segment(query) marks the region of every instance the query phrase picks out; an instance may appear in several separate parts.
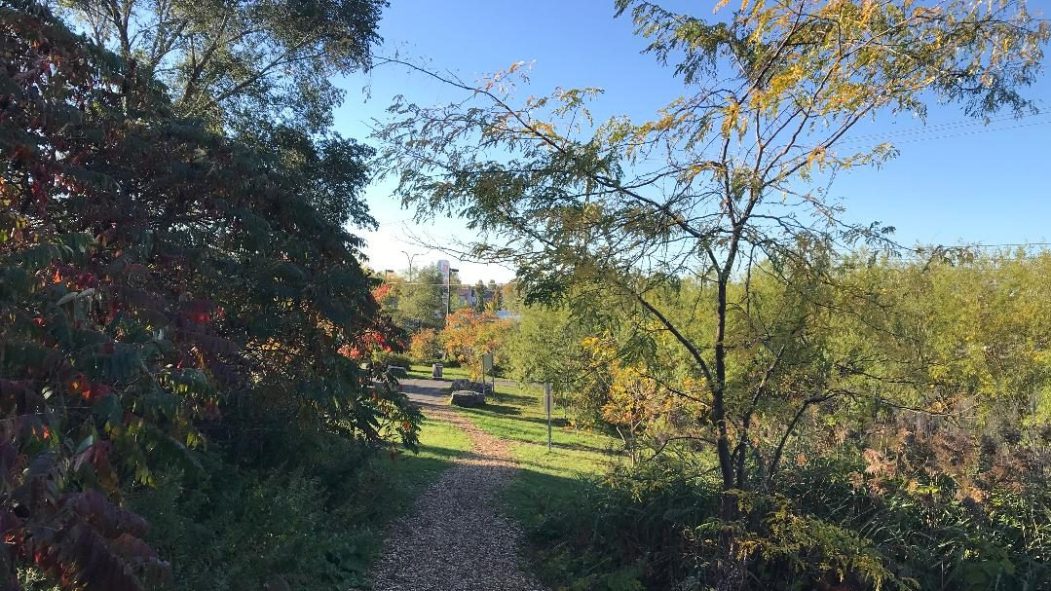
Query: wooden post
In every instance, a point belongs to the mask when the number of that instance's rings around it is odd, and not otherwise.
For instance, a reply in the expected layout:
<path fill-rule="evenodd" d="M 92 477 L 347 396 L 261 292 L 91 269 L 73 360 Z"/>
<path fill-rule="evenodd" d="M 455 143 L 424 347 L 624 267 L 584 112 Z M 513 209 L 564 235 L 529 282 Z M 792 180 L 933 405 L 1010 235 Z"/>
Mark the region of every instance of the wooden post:
<path fill-rule="evenodd" d="M 482 357 L 482 377 L 481 382 L 484 390 L 485 385 L 487 385 L 486 374 L 487 370 L 491 375 L 491 381 L 493 397 L 496 399 L 495 380 L 495 373 L 493 353 L 491 352 L 485 352 Z"/>
<path fill-rule="evenodd" d="M 552 396 L 552 386 L 549 382 L 545 384 L 545 405 L 547 418 L 548 436 L 547 446 L 550 453 L 552 446 L 552 405 L 553 401 Z"/>

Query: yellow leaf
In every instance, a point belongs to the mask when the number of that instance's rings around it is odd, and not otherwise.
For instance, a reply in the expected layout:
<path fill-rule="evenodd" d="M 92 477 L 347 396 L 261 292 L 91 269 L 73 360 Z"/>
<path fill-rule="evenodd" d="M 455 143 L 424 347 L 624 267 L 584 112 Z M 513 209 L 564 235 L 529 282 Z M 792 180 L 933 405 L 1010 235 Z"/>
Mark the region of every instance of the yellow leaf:
<path fill-rule="evenodd" d="M 740 104 L 731 99 L 731 102 L 724 109 L 724 117 L 721 130 L 724 136 L 729 136 L 731 131 L 738 126 L 738 119 L 740 111 Z"/>

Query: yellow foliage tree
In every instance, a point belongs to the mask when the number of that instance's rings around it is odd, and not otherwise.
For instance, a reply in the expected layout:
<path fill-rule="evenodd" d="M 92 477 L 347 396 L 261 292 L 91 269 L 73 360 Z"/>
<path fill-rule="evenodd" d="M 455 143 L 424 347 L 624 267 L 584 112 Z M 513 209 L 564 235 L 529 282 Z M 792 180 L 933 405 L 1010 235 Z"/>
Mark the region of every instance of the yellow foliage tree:
<path fill-rule="evenodd" d="M 472 380 L 479 380 L 482 375 L 482 356 L 487 352 L 493 353 L 495 365 L 501 365 L 506 355 L 505 346 L 514 324 L 510 321 L 501 319 L 491 312 L 480 312 L 465 307 L 449 315 L 447 325 L 441 333 L 441 337 L 445 352 L 451 358 L 465 365 Z"/>

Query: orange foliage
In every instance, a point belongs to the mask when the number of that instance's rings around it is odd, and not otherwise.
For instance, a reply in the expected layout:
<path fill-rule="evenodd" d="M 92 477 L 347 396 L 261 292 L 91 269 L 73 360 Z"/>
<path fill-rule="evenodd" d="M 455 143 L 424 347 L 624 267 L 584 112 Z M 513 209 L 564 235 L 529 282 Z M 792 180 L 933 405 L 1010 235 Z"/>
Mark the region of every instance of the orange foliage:
<path fill-rule="evenodd" d="M 465 308 L 448 315 L 448 323 L 442 334 L 445 351 L 450 357 L 466 365 L 472 379 L 478 379 L 481 374 L 481 358 L 486 351 L 494 353 L 495 362 L 499 365 L 504 353 L 504 348 L 512 327 L 511 321 L 499 319 L 493 312 L 479 312 L 472 309 Z"/>

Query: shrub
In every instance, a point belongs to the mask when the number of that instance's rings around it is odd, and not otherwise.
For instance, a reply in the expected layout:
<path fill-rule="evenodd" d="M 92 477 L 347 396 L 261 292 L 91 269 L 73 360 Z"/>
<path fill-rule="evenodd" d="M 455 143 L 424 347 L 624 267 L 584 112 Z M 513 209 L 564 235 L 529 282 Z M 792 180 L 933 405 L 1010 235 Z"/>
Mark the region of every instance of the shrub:
<path fill-rule="evenodd" d="M 223 464 L 213 455 L 211 468 L 224 468 L 224 472 L 208 471 L 211 476 L 202 478 L 171 473 L 162 478 L 156 488 L 139 491 L 131 498 L 134 506 L 153 523 L 150 540 L 164 555 L 172 558 L 173 578 L 163 589 L 182 591 L 257 591 L 263 588 L 314 591 L 354 588 L 365 584 L 368 559 L 373 548 L 370 525 L 351 522 L 339 517 L 350 512 L 341 508 L 348 500 L 327 487 L 336 481 L 309 476 L 303 471 L 281 474 L 242 470 Z M 355 482 L 350 475 L 343 484 Z"/>
<path fill-rule="evenodd" d="M 384 353 L 379 353 L 374 356 L 374 362 L 386 366 L 396 366 L 411 369 L 412 365 L 412 361 L 409 356 L 403 354 L 388 352 L 382 352 Z"/>
<path fill-rule="evenodd" d="M 980 501 L 965 495 L 959 483 L 944 475 L 934 478 L 924 478 L 914 474 L 884 478 L 865 472 L 862 463 L 830 460 L 808 464 L 785 476 L 786 491 L 803 510 L 864 535 L 878 550 L 891 570 L 903 580 L 913 581 L 914 588 L 977 591 L 988 589 L 1051 589 L 1051 495 L 1045 490 L 1024 493 L 993 487 Z"/>
<path fill-rule="evenodd" d="M 423 329 L 412 335 L 409 350 L 409 357 L 418 363 L 429 363 L 440 359 L 443 355 L 443 351 L 441 339 L 439 332 L 433 329 Z"/>
<path fill-rule="evenodd" d="M 704 472 L 703 468 L 664 461 L 647 462 L 615 473 L 585 489 L 572 505 L 550 514 L 529 532 L 542 575 L 571 589 L 595 588 L 708 590 L 712 581 L 733 581 L 734 589 L 784 591 L 819 589 L 885 589 L 986 591 L 994 589 L 1039 591 L 1051 589 L 1051 494 L 998 491 L 979 504 L 958 495 L 958 488 L 949 480 L 921 482 L 913 478 L 881 479 L 864 474 L 860 462 L 834 459 L 798 466 L 779 481 L 781 495 L 735 492 L 738 517 L 727 521 L 718 517 L 722 493 L 715 478 L 688 475 Z"/>
<path fill-rule="evenodd" d="M 584 488 L 572 504 L 551 512 L 528 533 L 538 555 L 537 565 L 545 578 L 567 584 L 570 589 L 670 589 L 690 575 L 686 532 L 690 525 L 701 523 L 715 513 L 717 495 L 715 485 L 706 479 L 689 479 L 669 466 L 660 464 L 645 464 L 636 469 L 619 471 Z"/>
<path fill-rule="evenodd" d="M 442 338 L 445 351 L 448 357 L 466 366 L 470 378 L 476 380 L 481 379 L 481 366 L 483 353 L 490 352 L 494 354 L 495 371 L 507 365 L 505 345 L 514 328 L 513 322 L 499 319 L 492 313 L 479 313 L 466 307 L 448 316 L 448 325 L 442 333 Z"/>

